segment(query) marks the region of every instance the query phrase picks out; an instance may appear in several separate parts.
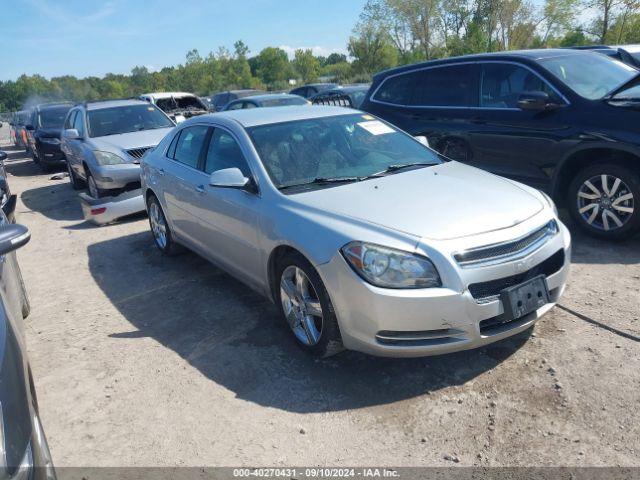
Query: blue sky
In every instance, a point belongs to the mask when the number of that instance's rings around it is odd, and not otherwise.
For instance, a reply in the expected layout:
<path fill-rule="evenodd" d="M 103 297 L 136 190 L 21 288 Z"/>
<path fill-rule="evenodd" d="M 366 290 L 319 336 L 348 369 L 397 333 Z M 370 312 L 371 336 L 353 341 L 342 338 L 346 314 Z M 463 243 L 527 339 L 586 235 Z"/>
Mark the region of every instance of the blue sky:
<path fill-rule="evenodd" d="M 279 46 L 290 52 L 297 48 L 313 48 L 316 54 L 326 55 L 335 51 L 344 53 L 349 36 L 366 0 L 102 0 L 9 0 L 2 7 L 0 17 L 2 40 L 0 44 L 0 80 L 16 79 L 19 75 L 39 73 L 47 77 L 71 74 L 80 77 L 92 75 L 101 76 L 108 72 L 127 73 L 136 65 L 155 69 L 183 63 L 187 51 L 196 47 L 203 56 L 221 46 L 231 48 L 236 40 L 242 39 L 255 54 L 267 46 Z"/>

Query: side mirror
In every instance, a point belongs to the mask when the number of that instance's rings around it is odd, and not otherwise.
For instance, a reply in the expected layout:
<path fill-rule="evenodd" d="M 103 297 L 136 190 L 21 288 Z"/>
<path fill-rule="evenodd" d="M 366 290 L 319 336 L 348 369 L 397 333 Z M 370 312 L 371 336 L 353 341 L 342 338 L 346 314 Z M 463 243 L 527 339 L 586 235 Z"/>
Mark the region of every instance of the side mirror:
<path fill-rule="evenodd" d="M 7 224 L 0 226 L 0 255 L 4 255 L 13 251 L 25 245 L 30 239 L 30 233 L 26 226 L 18 224 Z"/>
<path fill-rule="evenodd" d="M 427 147 L 430 147 L 428 140 L 426 136 L 415 136 L 414 138 L 420 143 Z"/>
<path fill-rule="evenodd" d="M 525 92 L 521 94 L 518 100 L 518 107 L 523 110 L 541 111 L 547 109 L 550 105 L 550 100 L 548 94 L 544 92 L 540 91 L 532 91 L 530 92 Z"/>
<path fill-rule="evenodd" d="M 250 179 L 244 176 L 240 169 L 234 167 L 215 171 L 210 175 L 210 185 L 215 187 L 243 189 L 250 183 Z"/>
<path fill-rule="evenodd" d="M 25 129 L 31 131 L 35 130 L 35 127 L 33 125 L 29 124 L 27 124 L 26 126 L 25 124 Z"/>
<path fill-rule="evenodd" d="M 0 162 L 1 162 L 7 159 L 8 157 L 7 153 L 3 151 L 0 151 Z"/>
<path fill-rule="evenodd" d="M 81 137 L 77 129 L 68 129 L 64 130 L 62 136 L 67 139 L 70 140 L 80 139 Z"/>

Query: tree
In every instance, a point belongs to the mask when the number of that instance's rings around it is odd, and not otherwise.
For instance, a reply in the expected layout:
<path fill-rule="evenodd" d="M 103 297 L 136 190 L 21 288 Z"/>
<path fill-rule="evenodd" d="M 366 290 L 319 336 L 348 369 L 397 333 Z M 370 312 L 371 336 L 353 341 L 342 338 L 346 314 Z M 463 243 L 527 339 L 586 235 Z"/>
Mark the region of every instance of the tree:
<path fill-rule="evenodd" d="M 311 49 L 302 50 L 302 49 L 295 50 L 293 65 L 295 69 L 302 79 L 304 83 L 309 83 L 316 80 L 318 77 L 320 65 L 317 59 L 313 54 Z"/>
<path fill-rule="evenodd" d="M 354 73 L 363 73 L 372 74 L 384 69 L 397 65 L 397 52 L 383 31 L 367 25 L 363 25 L 357 31 L 358 37 L 350 37 L 348 48 L 350 54 L 354 59 L 352 66 Z"/>
<path fill-rule="evenodd" d="M 258 56 L 258 75 L 265 85 L 273 85 L 277 82 L 282 82 L 288 79 L 290 75 L 290 66 L 288 57 L 285 51 L 279 48 L 271 47 L 264 48 Z"/>
<path fill-rule="evenodd" d="M 338 53 L 331 53 L 326 59 L 324 63 L 324 65 L 333 65 L 347 62 L 347 58 L 346 55 Z"/>

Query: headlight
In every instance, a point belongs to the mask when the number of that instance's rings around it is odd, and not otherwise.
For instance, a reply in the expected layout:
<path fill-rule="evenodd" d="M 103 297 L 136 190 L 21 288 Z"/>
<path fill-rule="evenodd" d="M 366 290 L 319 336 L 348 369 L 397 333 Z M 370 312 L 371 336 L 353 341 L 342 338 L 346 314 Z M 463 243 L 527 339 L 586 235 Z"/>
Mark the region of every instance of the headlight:
<path fill-rule="evenodd" d="M 441 287 L 441 280 L 435 267 L 429 259 L 407 252 L 373 244 L 355 241 L 348 244 L 341 249 L 342 254 L 354 270 L 364 279 L 373 285 L 384 288 L 409 289 Z"/>
<path fill-rule="evenodd" d="M 56 138 L 52 138 L 42 137 L 38 140 L 40 140 L 40 142 L 52 145 L 56 145 L 60 144 L 60 139 Z"/>
<path fill-rule="evenodd" d="M 553 210 L 556 216 L 558 216 L 558 211 L 556 206 L 554 202 L 549 195 L 541 191 L 542 194 L 549 205 Z"/>
<path fill-rule="evenodd" d="M 110 152 L 98 151 L 93 151 L 94 155 L 98 164 L 102 166 L 109 165 L 115 165 L 127 163 L 124 159 L 115 154 Z"/>

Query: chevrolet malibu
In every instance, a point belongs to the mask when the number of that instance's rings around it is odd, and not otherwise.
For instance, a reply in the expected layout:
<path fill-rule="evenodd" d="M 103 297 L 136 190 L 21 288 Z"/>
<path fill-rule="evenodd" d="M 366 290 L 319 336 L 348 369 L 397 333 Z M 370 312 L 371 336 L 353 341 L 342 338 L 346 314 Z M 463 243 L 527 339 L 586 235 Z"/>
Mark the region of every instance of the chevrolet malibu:
<path fill-rule="evenodd" d="M 424 145 L 424 139 L 417 139 L 366 113 L 338 107 L 278 107 L 270 109 L 252 109 L 200 116 L 183 123 L 142 160 L 142 185 L 155 244 L 164 253 L 173 254 L 185 245 L 274 301 L 299 345 L 314 355 L 327 356 L 346 348 L 384 356 L 423 356 L 475 348 L 527 330 L 553 306 L 563 293 L 569 269 L 570 234 L 558 219 L 554 204 L 545 194 L 520 184 L 447 159 Z"/>

